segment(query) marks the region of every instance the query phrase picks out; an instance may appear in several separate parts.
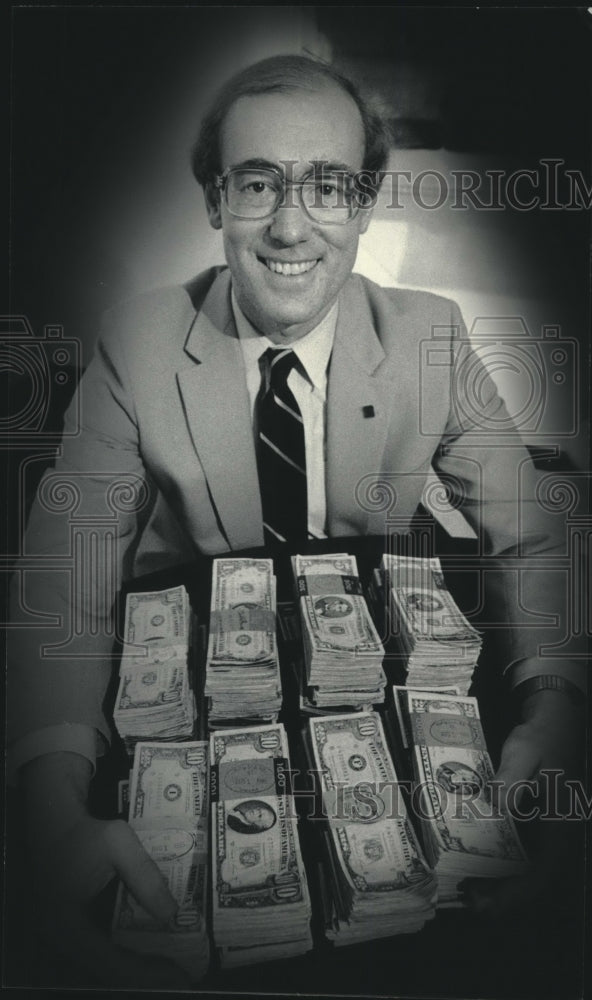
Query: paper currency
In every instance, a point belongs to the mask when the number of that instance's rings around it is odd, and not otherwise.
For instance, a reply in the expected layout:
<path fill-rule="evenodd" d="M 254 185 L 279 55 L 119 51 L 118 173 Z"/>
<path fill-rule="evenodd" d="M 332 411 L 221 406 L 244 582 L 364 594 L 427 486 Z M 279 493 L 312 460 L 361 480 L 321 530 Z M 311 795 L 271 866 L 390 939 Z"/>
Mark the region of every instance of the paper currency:
<path fill-rule="evenodd" d="M 144 654 L 141 647 L 145 644 L 148 648 L 148 654 L 153 659 L 157 658 L 156 649 L 162 649 L 166 659 L 169 648 L 177 648 L 183 653 L 187 647 L 190 627 L 190 608 L 187 592 L 183 586 L 157 592 L 150 592 L 129 594 L 126 602 L 125 633 L 125 642 L 129 652 L 133 653 L 132 647 L 136 647 L 135 653 L 140 657 Z"/>
<path fill-rule="evenodd" d="M 306 935 L 304 938 L 291 941 L 285 941 L 279 944 L 266 944 L 259 946 L 230 946 L 226 948 L 220 949 L 221 966 L 226 969 L 235 967 L 261 963 L 296 957 L 311 948 L 311 941 Z"/>
<path fill-rule="evenodd" d="M 287 739 L 282 725 L 277 724 L 214 732 L 210 740 L 212 821 L 213 936 L 223 965 L 281 957 L 306 952 L 312 945 L 310 930 L 311 909 L 306 876 L 301 854 L 289 775 L 290 769 Z"/>
<path fill-rule="evenodd" d="M 129 594 L 126 601 L 125 635 L 120 668 L 120 677 L 114 712 L 115 723 L 130 755 L 137 741 L 154 739 L 175 741 L 192 738 L 196 716 L 195 696 L 190 681 L 188 658 L 190 639 L 191 610 L 187 593 L 183 586 L 162 591 Z"/>
<path fill-rule="evenodd" d="M 226 558 L 214 560 L 206 673 L 205 693 L 209 700 L 209 723 L 212 728 L 232 725 L 240 720 L 252 723 L 276 721 L 282 701 L 276 631 L 276 582 L 271 559 Z"/>
<path fill-rule="evenodd" d="M 334 909 L 333 926 L 326 932 L 338 945 L 419 930 L 434 914 L 436 884 L 424 857 L 401 796 L 395 771 L 385 739 L 380 717 L 373 712 L 309 719 L 307 732 L 310 764 L 321 776 L 323 805 L 327 816 L 325 839 L 328 863 L 327 882 Z"/>
<path fill-rule="evenodd" d="M 461 691 L 457 686 L 437 687 L 432 688 L 407 685 L 405 686 L 391 685 L 390 690 L 392 694 L 392 706 L 395 712 L 402 744 L 407 750 L 413 746 L 413 740 L 410 728 L 410 721 L 408 713 L 408 707 L 407 696 L 410 691 L 437 696 L 446 695 L 461 696 Z"/>
<path fill-rule="evenodd" d="M 384 651 L 363 595 L 355 558 L 346 552 L 324 556 L 293 556 L 292 563 L 298 598 L 309 701 L 316 707 L 338 706 L 359 708 L 384 701 L 385 676 L 382 667 Z"/>
<path fill-rule="evenodd" d="M 383 698 L 382 684 L 377 692 L 360 692 L 360 697 L 367 697 L 367 701 L 351 707 L 342 704 L 330 705 L 321 705 L 317 703 L 318 689 L 309 687 L 307 681 L 307 671 L 304 654 L 298 607 L 295 601 L 278 604 L 278 624 L 283 641 L 282 652 L 284 670 L 283 683 L 288 685 L 288 691 L 284 690 L 284 694 L 292 704 L 297 698 L 301 717 L 322 716 L 329 714 L 342 714 L 355 706 L 355 710 L 372 710 L 371 696 L 375 693 L 375 700 L 379 701 Z"/>
<path fill-rule="evenodd" d="M 208 864 L 208 750 L 206 742 L 189 742 L 180 744 L 140 743 L 136 746 L 129 796 L 130 823 L 148 854 L 157 865 L 178 905 L 173 930 L 163 928 L 137 903 L 124 884 L 120 882 L 113 921 L 113 938 L 119 944 L 141 953 L 160 954 L 176 962 L 197 982 L 204 976 L 209 963 L 209 942 L 206 923 Z"/>
<path fill-rule="evenodd" d="M 495 775 L 485 742 L 476 699 L 439 693 L 429 693 L 401 688 L 396 693 L 405 741 L 411 750 L 414 778 L 419 794 L 417 798 L 423 846 L 428 859 L 438 875 L 440 903 L 450 903 L 457 899 L 457 885 L 463 879 L 470 876 L 498 878 L 521 873 L 525 870 L 526 859 L 511 816 L 494 808 L 489 783 Z"/>
<path fill-rule="evenodd" d="M 399 647 L 406 660 L 408 686 L 458 686 L 464 694 L 468 691 L 474 669 L 481 650 L 481 637 L 458 608 L 446 586 L 438 558 L 424 559 L 384 554 L 379 575 L 379 583 L 387 609 L 392 634 L 396 635 Z"/>

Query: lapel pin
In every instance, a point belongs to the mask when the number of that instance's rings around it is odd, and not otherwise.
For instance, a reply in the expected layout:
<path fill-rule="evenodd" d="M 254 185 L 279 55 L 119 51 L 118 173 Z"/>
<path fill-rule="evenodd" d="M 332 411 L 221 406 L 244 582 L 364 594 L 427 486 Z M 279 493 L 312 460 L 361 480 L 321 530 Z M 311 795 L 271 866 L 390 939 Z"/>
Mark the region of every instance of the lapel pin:
<path fill-rule="evenodd" d="M 366 405 L 362 407 L 362 411 L 364 418 L 373 418 L 375 415 L 375 411 L 373 405 Z"/>

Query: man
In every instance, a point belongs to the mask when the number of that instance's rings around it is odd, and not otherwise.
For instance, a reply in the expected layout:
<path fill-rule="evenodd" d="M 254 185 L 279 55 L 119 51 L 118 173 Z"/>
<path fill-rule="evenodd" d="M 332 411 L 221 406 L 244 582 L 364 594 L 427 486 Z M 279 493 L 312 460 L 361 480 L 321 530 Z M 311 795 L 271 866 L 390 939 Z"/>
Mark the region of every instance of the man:
<path fill-rule="evenodd" d="M 94 360 L 81 382 L 82 433 L 64 440 L 62 457 L 42 484 L 30 519 L 26 551 L 49 555 L 49 570 L 15 578 L 15 617 L 23 606 L 64 621 L 64 656 L 56 652 L 56 631 L 22 630 L 13 652 L 9 694 L 14 733 L 14 767 L 19 771 L 32 824 L 44 831 L 40 869 L 68 915 L 61 931 L 79 935 L 82 903 L 98 893 L 116 873 L 153 915 L 170 920 L 175 903 L 127 824 L 95 820 L 88 812 L 87 797 L 95 756 L 110 738 L 102 707 L 111 667 L 112 632 L 108 626 L 117 579 L 89 556 L 84 586 L 73 594 L 51 560 L 70 551 L 72 519 L 91 535 L 107 521 L 117 569 L 126 579 L 189 559 L 192 553 L 215 554 L 261 544 L 297 547 L 308 537 L 384 534 L 384 513 L 372 510 L 359 487 L 388 475 L 401 531 L 411 522 L 431 466 L 445 479 L 488 553 L 499 560 L 487 580 L 488 596 L 503 622 L 518 614 L 514 569 L 504 570 L 505 555 L 553 553 L 553 545 L 534 500 L 534 473 L 518 437 L 503 437 L 506 447 L 493 449 L 485 433 L 505 411 L 491 380 L 483 376 L 479 415 L 455 375 L 468 347 L 454 348 L 462 323 L 455 304 L 428 294 L 381 289 L 351 274 L 360 236 L 370 225 L 372 198 L 360 198 L 355 176 L 379 174 L 386 164 L 389 137 L 351 85 L 328 68 L 303 58 L 278 57 L 249 68 L 226 86 L 205 122 L 194 155 L 194 170 L 205 191 L 210 224 L 222 231 L 228 268 L 205 272 L 187 286 L 150 294 L 107 317 Z M 499 779 L 527 779 L 543 765 L 562 766 L 581 682 L 576 664 L 538 662 L 537 650 L 547 633 L 509 628 L 503 670 L 522 697 L 523 720 L 506 743 Z M 86 926 L 87 959 L 101 966 L 106 982 L 154 985 L 160 972 L 113 951 Z M 420 434 L 419 348 L 437 327 L 452 352 L 428 403 L 430 434 Z M 556 610 L 557 597 L 545 576 L 523 563 L 521 585 L 526 607 Z M 529 495 L 528 537 L 520 536 Z"/>
<path fill-rule="evenodd" d="M 277 823 L 277 817 L 272 807 L 262 801 L 254 799 L 245 801 L 237 804 L 227 818 L 228 825 L 233 831 L 248 835 L 253 834 L 258 834 L 272 828 Z"/>

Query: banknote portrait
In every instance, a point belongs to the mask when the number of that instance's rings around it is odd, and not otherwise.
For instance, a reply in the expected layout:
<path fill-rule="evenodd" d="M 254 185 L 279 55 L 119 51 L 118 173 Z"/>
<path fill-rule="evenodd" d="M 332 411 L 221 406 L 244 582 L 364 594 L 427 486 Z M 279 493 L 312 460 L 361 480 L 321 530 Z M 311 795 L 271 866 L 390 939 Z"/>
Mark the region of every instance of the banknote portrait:
<path fill-rule="evenodd" d="M 228 813 L 227 818 L 228 826 L 235 832 L 248 835 L 261 833 L 272 828 L 277 823 L 277 816 L 272 807 L 261 800 L 247 800 L 234 806 L 233 811 Z"/>
<path fill-rule="evenodd" d="M 6 988 L 195 991 L 196 995 L 482 997 L 486 1000 L 578 998 L 584 983 L 586 853 L 582 828 L 592 809 L 581 762 L 590 632 L 590 226 L 592 207 L 592 7 L 372 6 L 40 3 L 11 2 L 7 49 L 9 133 L 8 272 L 0 329 L 3 515 L 0 535 L 7 658 Z M 146 868 L 126 881 L 128 860 L 157 859 L 168 890 Z M 281 382 L 282 349 L 309 340 Z M 148 722 L 159 737 L 134 765 Z M 489 808 L 483 852 L 477 826 L 479 804 Z M 508 800 L 495 782 L 504 768 L 513 779 Z M 460 935 L 467 963 L 449 963 Z M 268 486 L 280 459 L 284 490 Z M 278 443 L 268 435 L 283 422 L 292 426 Z M 68 827 L 68 816 L 83 803 L 85 819 Z M 71 791 L 54 795 L 61 767 Z M 549 705 L 555 696 L 564 708 L 561 727 Z"/>
<path fill-rule="evenodd" d="M 322 616 L 328 618 L 340 618 L 351 614 L 352 610 L 352 606 L 345 600 L 341 598 L 325 598 L 315 603 L 315 610 Z"/>
<path fill-rule="evenodd" d="M 452 761 L 447 761 L 440 766 L 436 773 L 436 779 L 447 791 L 462 794 L 478 794 L 482 789 L 482 782 L 477 772 L 463 764 Z"/>

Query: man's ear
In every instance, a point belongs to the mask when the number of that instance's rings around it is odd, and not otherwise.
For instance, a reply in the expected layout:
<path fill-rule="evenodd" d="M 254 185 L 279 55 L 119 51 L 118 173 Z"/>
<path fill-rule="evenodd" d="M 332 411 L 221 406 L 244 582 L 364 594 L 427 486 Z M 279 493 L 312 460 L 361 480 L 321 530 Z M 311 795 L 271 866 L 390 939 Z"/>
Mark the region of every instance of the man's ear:
<path fill-rule="evenodd" d="M 207 183 L 204 189 L 204 194 L 209 222 L 212 227 L 218 230 L 222 228 L 221 203 L 220 190 L 211 183 Z"/>
<path fill-rule="evenodd" d="M 366 232 L 370 224 L 373 214 L 374 206 L 366 208 L 362 207 L 359 212 L 359 230 L 361 234 Z"/>

